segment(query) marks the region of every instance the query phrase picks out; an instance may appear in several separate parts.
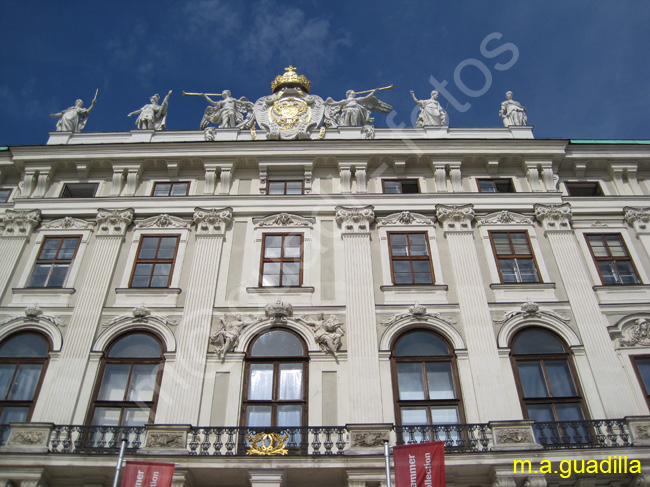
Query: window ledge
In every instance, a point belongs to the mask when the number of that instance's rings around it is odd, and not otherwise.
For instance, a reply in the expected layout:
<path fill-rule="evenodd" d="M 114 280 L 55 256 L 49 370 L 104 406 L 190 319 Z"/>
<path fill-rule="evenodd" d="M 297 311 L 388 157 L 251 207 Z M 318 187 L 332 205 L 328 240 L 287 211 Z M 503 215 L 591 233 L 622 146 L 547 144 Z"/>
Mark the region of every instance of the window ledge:
<path fill-rule="evenodd" d="M 517 283 L 494 283 L 490 284 L 490 288 L 494 290 L 499 289 L 549 289 L 556 289 L 556 283 L 545 283 L 537 282 L 521 283 Z"/>
<path fill-rule="evenodd" d="M 390 291 L 399 292 L 401 291 L 410 293 L 414 292 L 423 291 L 423 292 L 428 291 L 428 292 L 435 291 L 448 291 L 448 285 L 422 284 L 424 285 L 383 285 L 379 288 L 383 291 Z"/>
<path fill-rule="evenodd" d="M 650 301 L 650 285 L 646 284 L 619 284 L 615 285 L 600 285 L 592 286 L 601 304 L 608 304 L 631 303 L 646 302 Z"/>
<path fill-rule="evenodd" d="M 115 306 L 138 306 L 144 302 L 149 306 L 170 306 L 175 307 L 178 296 L 182 291 L 180 288 L 115 288 L 116 299 Z"/>
<path fill-rule="evenodd" d="M 25 305 L 37 303 L 42 306 L 69 306 L 70 296 L 76 292 L 74 288 L 45 288 L 12 288 L 13 296 L 11 303 L 13 305 Z"/>
<path fill-rule="evenodd" d="M 525 301 L 528 299 L 532 299 L 536 301 L 545 301 L 557 299 L 555 291 L 556 287 L 555 283 L 552 282 L 548 283 L 493 283 L 488 286 L 493 290 L 496 301 Z"/>
<path fill-rule="evenodd" d="M 291 294 L 314 293 L 316 288 L 309 286 L 302 286 L 300 287 L 247 287 L 246 289 L 247 293 L 252 294 Z"/>
<path fill-rule="evenodd" d="M 12 290 L 15 295 L 18 294 L 30 295 L 39 294 L 53 295 L 62 294 L 73 294 L 77 291 L 73 288 L 67 288 L 45 287 L 35 287 L 31 288 L 13 288 Z"/>
<path fill-rule="evenodd" d="M 443 304 L 447 304 L 447 299 L 448 285 L 424 284 L 426 285 L 384 285 L 380 286 L 380 290 L 384 293 L 384 300 L 386 304 L 403 304 L 405 299 L 412 303 L 414 301 L 424 301 L 428 303 Z"/>

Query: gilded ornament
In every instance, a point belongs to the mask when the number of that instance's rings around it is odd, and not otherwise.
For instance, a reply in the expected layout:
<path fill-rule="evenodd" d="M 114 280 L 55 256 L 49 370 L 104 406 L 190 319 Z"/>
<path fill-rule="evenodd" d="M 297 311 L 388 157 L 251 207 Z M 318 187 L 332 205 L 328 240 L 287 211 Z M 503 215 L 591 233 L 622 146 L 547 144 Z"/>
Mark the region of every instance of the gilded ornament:
<path fill-rule="evenodd" d="M 277 433 L 271 433 L 261 432 L 252 437 L 250 433 L 247 436 L 251 444 L 246 453 L 248 455 L 285 455 L 289 452 L 286 446 L 286 442 L 288 438 L 288 432 L 281 436 Z"/>

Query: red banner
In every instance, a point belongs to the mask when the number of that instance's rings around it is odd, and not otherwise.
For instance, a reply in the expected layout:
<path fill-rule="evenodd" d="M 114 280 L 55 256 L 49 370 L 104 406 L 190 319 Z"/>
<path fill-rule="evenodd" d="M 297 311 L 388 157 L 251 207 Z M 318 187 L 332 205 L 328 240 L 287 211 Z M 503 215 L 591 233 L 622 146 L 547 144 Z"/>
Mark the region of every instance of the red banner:
<path fill-rule="evenodd" d="M 395 471 L 395 481 L 396 487 L 445 487 L 444 452 L 444 442 L 434 442 L 406 445 L 394 446 L 393 451 Z"/>
<path fill-rule="evenodd" d="M 132 461 L 127 461 L 124 470 L 121 486 L 124 487 L 171 487 L 172 480 L 175 464 L 165 463 L 144 462 Z"/>

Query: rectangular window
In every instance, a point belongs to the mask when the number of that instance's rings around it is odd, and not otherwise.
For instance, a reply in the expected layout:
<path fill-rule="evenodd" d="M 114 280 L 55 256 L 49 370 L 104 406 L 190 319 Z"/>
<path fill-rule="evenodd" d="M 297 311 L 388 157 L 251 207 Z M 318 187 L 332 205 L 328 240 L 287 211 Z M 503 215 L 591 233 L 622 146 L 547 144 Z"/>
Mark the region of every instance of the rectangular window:
<path fill-rule="evenodd" d="M 511 179 L 478 179 L 477 181 L 480 192 L 497 193 L 515 193 L 514 188 Z"/>
<path fill-rule="evenodd" d="M 61 198 L 93 198 L 95 194 L 98 187 L 98 183 L 71 183 L 65 184 L 61 194 Z"/>
<path fill-rule="evenodd" d="M 275 180 L 273 181 L 268 181 L 267 186 L 267 194 L 272 195 L 287 195 L 304 194 L 304 180 Z"/>
<path fill-rule="evenodd" d="M 389 233 L 388 236 L 391 259 L 391 268 L 393 280 L 393 284 L 398 285 L 427 284 L 433 284 L 433 272 L 431 264 L 427 233 Z"/>
<path fill-rule="evenodd" d="M 77 251 L 81 237 L 79 236 L 73 236 L 69 237 L 46 237 L 41 247 L 29 282 L 28 287 L 49 287 L 60 288 L 64 286 L 66 278 Z"/>
<path fill-rule="evenodd" d="M 533 253 L 530 244 L 527 232 L 490 231 L 489 232 L 502 284 L 503 283 L 532 283 L 541 282 Z"/>
<path fill-rule="evenodd" d="M 0 203 L 4 203 L 7 202 L 12 192 L 12 190 L 8 189 L 0 189 Z"/>
<path fill-rule="evenodd" d="M 643 391 L 647 402 L 650 406 L 650 357 L 646 356 L 641 357 L 632 357 L 632 362 Z"/>
<path fill-rule="evenodd" d="M 153 189 L 152 196 L 158 197 L 175 196 L 184 196 L 188 195 L 189 189 L 189 182 L 182 182 L 166 183 L 156 182 Z"/>
<path fill-rule="evenodd" d="M 383 193 L 388 194 L 409 194 L 420 193 L 419 183 L 417 179 L 397 179 L 393 180 L 389 179 L 382 180 Z"/>
<path fill-rule="evenodd" d="M 130 285 L 131 288 L 165 288 L 169 287 L 170 283 L 179 240 L 179 236 L 144 236 L 141 240 L 139 246 Z"/>
<path fill-rule="evenodd" d="M 568 195 L 571 196 L 585 197 L 592 196 L 603 196 L 603 193 L 598 182 L 565 182 L 565 186 L 567 190 Z"/>
<path fill-rule="evenodd" d="M 303 238 L 303 234 L 265 234 L 263 239 L 262 258 L 259 287 L 289 287 L 302 285 L 302 270 Z"/>
<path fill-rule="evenodd" d="M 620 234 L 585 234 L 586 238 L 603 284 L 605 285 L 626 284 L 639 284 L 640 280 L 626 247 Z"/>

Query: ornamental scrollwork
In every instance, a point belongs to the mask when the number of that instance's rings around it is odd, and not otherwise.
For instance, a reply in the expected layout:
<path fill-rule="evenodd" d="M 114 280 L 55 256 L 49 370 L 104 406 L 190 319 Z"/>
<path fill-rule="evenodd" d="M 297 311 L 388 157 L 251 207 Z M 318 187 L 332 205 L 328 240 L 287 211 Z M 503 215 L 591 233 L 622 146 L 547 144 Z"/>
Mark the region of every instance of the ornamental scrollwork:
<path fill-rule="evenodd" d="M 168 326 L 176 326 L 177 322 L 169 318 L 158 315 L 152 315 L 149 309 L 142 305 L 132 309 L 131 314 L 123 315 L 114 318 L 105 323 L 104 327 L 110 327 L 126 323 L 153 323 Z"/>
<path fill-rule="evenodd" d="M 4 214 L 0 216 L 0 230 L 4 236 L 26 236 L 38 225 L 41 220 L 41 214 L 40 210 L 32 210 L 28 211 L 7 209 Z"/>
<path fill-rule="evenodd" d="M 134 210 L 130 208 L 122 210 L 113 210 L 99 209 L 96 219 L 97 235 L 118 236 L 124 234 L 128 226 L 132 223 L 134 216 Z"/>
<path fill-rule="evenodd" d="M 443 316 L 439 313 L 433 312 L 427 312 L 427 308 L 423 306 L 416 301 L 414 305 L 409 308 L 408 312 L 396 314 L 388 320 L 380 323 L 384 326 L 391 326 L 403 320 L 412 320 L 424 322 L 431 320 L 438 320 L 450 325 L 457 323 L 453 319 Z"/>
<path fill-rule="evenodd" d="M 377 218 L 377 225 L 433 225 L 435 222 L 435 217 L 430 217 L 417 213 L 406 211 L 402 211 L 402 212 L 389 215 L 390 216 Z"/>
<path fill-rule="evenodd" d="M 17 431 L 12 434 L 10 442 L 13 445 L 35 445 L 44 444 L 46 440 L 46 436 L 45 432 L 41 431 Z"/>
<path fill-rule="evenodd" d="M 271 433 L 259 432 L 253 436 L 249 433 L 247 436 L 251 444 L 246 452 L 247 455 L 261 455 L 265 456 L 274 455 L 286 455 L 288 451 L 286 444 L 289 435 L 286 431 L 282 436 L 278 433 Z"/>
<path fill-rule="evenodd" d="M 20 322 L 29 323 L 37 323 L 41 322 L 50 325 L 52 325 L 59 328 L 65 326 L 63 322 L 56 316 L 49 315 L 45 315 L 38 305 L 34 304 L 27 307 L 24 311 L 25 316 L 14 317 L 8 318 L 1 322 L 0 321 L 0 326 L 8 325 L 14 323 Z"/>
<path fill-rule="evenodd" d="M 351 444 L 352 448 L 357 447 L 371 448 L 374 447 L 383 446 L 384 442 L 388 440 L 388 433 L 383 431 L 355 431 L 351 433 Z"/>
<path fill-rule="evenodd" d="M 186 446 L 184 433 L 149 433 L 147 440 L 146 447 L 153 448 L 180 448 L 184 449 Z"/>
<path fill-rule="evenodd" d="M 43 228 L 48 229 L 87 229 L 92 228 L 93 224 L 85 220 L 80 219 L 71 217 L 65 217 L 65 218 L 49 221 L 42 224 Z"/>
<path fill-rule="evenodd" d="M 345 233 L 364 232 L 368 232 L 370 228 L 370 224 L 375 221 L 374 207 L 369 205 L 369 206 L 357 208 L 358 207 L 346 207 L 340 206 L 336 207 L 336 220 Z"/>
<path fill-rule="evenodd" d="M 496 432 L 497 439 L 497 443 L 505 444 L 510 443 L 530 443 L 534 442 L 529 429 L 523 428 L 510 428 L 508 429 L 498 429 Z"/>
<path fill-rule="evenodd" d="M 489 214 L 482 218 L 478 219 L 478 224 L 481 225 L 514 224 L 532 225 L 533 221 L 532 219 L 518 213 L 502 210 L 502 211 Z"/>
<path fill-rule="evenodd" d="M 572 216 L 572 211 L 569 202 L 561 205 L 552 205 L 534 204 L 535 218 L 543 224 L 545 230 L 569 230 Z"/>
<path fill-rule="evenodd" d="M 471 231 L 471 222 L 475 219 L 475 215 L 472 204 L 462 205 L 451 205 L 453 206 L 437 204 L 436 207 L 436 214 L 437 218 L 443 225 L 445 231 Z"/>
<path fill-rule="evenodd" d="M 646 318 L 640 318 L 633 321 L 632 324 L 623 328 L 622 333 L 623 337 L 618 339 L 618 345 L 621 347 L 650 346 L 650 321 Z"/>
<path fill-rule="evenodd" d="M 524 317 L 524 318 L 536 316 L 543 316 L 545 315 L 559 320 L 566 323 L 570 321 L 569 317 L 560 314 L 552 310 L 546 309 L 541 309 L 540 305 L 529 299 L 522 304 L 520 308 L 506 313 L 504 315 L 501 319 L 495 319 L 494 322 L 502 324 L 516 317 Z"/>
<path fill-rule="evenodd" d="M 195 211 L 192 222 L 196 226 L 197 234 L 222 234 L 225 230 L 232 220 L 232 208 L 228 207 L 229 208 L 215 209 L 196 208 Z"/>
<path fill-rule="evenodd" d="M 624 207 L 625 214 L 624 218 L 627 223 L 635 228 L 637 232 L 648 231 L 648 227 L 650 224 L 650 208 L 644 208 Z"/>
<path fill-rule="evenodd" d="M 314 224 L 315 218 L 307 218 L 292 214 L 286 213 L 279 213 L 281 214 L 272 215 L 262 218 L 254 218 L 253 223 L 257 226 L 261 227 L 278 226 L 284 227 L 291 226 L 303 226 L 308 227 Z"/>
<path fill-rule="evenodd" d="M 136 228 L 189 228 L 189 223 L 181 218 L 173 216 L 166 214 L 160 214 L 162 215 L 155 216 L 145 219 L 141 221 L 136 224 Z"/>

